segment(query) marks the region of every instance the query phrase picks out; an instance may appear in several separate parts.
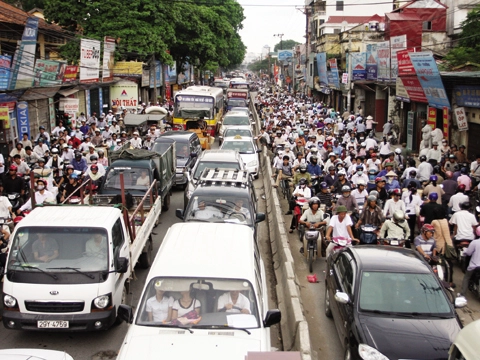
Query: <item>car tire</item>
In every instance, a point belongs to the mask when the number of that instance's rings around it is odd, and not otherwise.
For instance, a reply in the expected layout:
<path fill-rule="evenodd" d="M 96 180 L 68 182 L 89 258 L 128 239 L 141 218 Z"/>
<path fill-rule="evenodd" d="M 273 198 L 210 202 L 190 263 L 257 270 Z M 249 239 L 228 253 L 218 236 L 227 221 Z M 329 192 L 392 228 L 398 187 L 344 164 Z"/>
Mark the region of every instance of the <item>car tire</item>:
<path fill-rule="evenodd" d="M 151 266 L 153 258 L 153 242 L 151 238 L 151 236 L 146 245 L 147 246 L 146 251 L 141 254 L 139 258 L 138 263 L 139 268 L 143 269 L 147 269 Z"/>
<path fill-rule="evenodd" d="M 330 301 L 329 294 L 327 286 L 327 283 L 325 283 L 325 314 L 328 318 L 332 318 L 332 312 L 330 306 Z"/>

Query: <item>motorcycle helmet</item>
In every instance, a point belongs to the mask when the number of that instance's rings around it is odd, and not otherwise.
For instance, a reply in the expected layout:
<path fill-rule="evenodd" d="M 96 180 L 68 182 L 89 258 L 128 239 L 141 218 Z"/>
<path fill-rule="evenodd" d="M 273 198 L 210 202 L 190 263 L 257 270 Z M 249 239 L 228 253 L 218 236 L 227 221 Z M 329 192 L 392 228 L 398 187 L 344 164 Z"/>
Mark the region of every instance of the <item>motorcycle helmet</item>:
<path fill-rule="evenodd" d="M 409 173 L 410 177 L 415 178 L 417 174 L 418 173 L 414 170 L 411 170 Z"/>
<path fill-rule="evenodd" d="M 346 174 L 345 170 L 343 169 L 342 169 L 338 171 L 338 176 L 345 176 Z"/>
<path fill-rule="evenodd" d="M 67 165 L 66 168 L 66 170 L 70 169 L 74 170 L 74 166 L 72 165 Z"/>
<path fill-rule="evenodd" d="M 310 149 L 311 152 L 313 153 L 317 153 L 318 152 L 318 148 L 314 146 L 313 145 Z"/>
<path fill-rule="evenodd" d="M 332 164 L 330 167 L 329 165 L 328 171 L 335 171 L 335 168 Z"/>
<path fill-rule="evenodd" d="M 314 204 L 318 204 L 320 206 L 321 203 L 319 198 L 317 197 L 313 197 L 309 199 L 308 204 L 311 209 Z"/>
<path fill-rule="evenodd" d="M 72 179 L 78 179 L 78 175 L 74 173 L 72 173 L 69 177 Z"/>
<path fill-rule="evenodd" d="M 466 167 L 462 167 L 460 171 L 462 172 L 460 173 L 464 175 L 468 173 L 468 171 Z"/>
<path fill-rule="evenodd" d="M 305 178 L 301 178 L 299 181 L 299 185 L 302 186 L 306 186 L 307 184 L 307 179 Z"/>
<path fill-rule="evenodd" d="M 320 189 L 328 189 L 328 186 L 326 182 L 321 182 L 320 185 Z"/>
<path fill-rule="evenodd" d="M 57 148 L 52 148 L 51 153 L 54 154 L 58 154 L 58 152 L 59 152 Z"/>
<path fill-rule="evenodd" d="M 97 161 L 98 160 L 98 156 L 94 154 L 95 155 L 91 155 L 90 157 L 90 161 Z"/>
<path fill-rule="evenodd" d="M 333 157 L 331 156 L 336 157 L 336 154 L 333 152 L 332 152 L 328 154 L 328 157 Z"/>
<path fill-rule="evenodd" d="M 401 210 L 397 210 L 393 213 L 393 217 L 396 222 L 403 223 L 405 220 L 405 215 L 403 211 Z"/>
<path fill-rule="evenodd" d="M 449 157 L 449 159 L 455 159 L 455 155 L 454 154 L 450 154 Z"/>
<path fill-rule="evenodd" d="M 464 192 L 466 190 L 466 186 L 464 184 L 460 184 L 459 186 L 458 184 L 457 191 L 460 192 Z"/>
<path fill-rule="evenodd" d="M 419 158 L 420 161 L 423 162 L 427 160 L 426 156 L 425 155 L 421 155 Z"/>
<path fill-rule="evenodd" d="M 42 157 L 38 159 L 38 163 L 45 163 L 45 159 Z"/>
<path fill-rule="evenodd" d="M 300 163 L 299 169 L 301 173 L 306 173 L 307 169 L 307 165 L 303 163 L 301 165 Z"/>
<path fill-rule="evenodd" d="M 313 164 L 316 164 L 318 160 L 318 157 L 316 155 L 312 155 L 310 158 L 310 162 Z"/>
<path fill-rule="evenodd" d="M 437 175 L 431 175 L 429 179 L 431 182 L 436 182 L 438 179 Z"/>
<path fill-rule="evenodd" d="M 94 171 L 92 170 L 98 170 L 98 166 L 96 164 L 92 164 L 94 165 L 91 165 L 90 170 Z"/>
<path fill-rule="evenodd" d="M 38 179 L 36 182 L 37 186 L 40 182 L 43 183 L 44 187 L 47 188 L 48 184 L 47 180 L 43 179 Z"/>
<path fill-rule="evenodd" d="M 363 166 L 361 165 L 357 165 L 356 167 L 356 171 L 363 171 Z"/>
<path fill-rule="evenodd" d="M 395 151 L 396 154 L 400 155 L 402 151 L 401 150 L 400 148 L 396 148 Z"/>
<path fill-rule="evenodd" d="M 77 151 L 74 156 L 75 156 L 75 159 L 81 159 L 82 155 L 81 153 Z"/>
<path fill-rule="evenodd" d="M 374 136 L 373 132 L 370 132 L 368 136 L 370 137 L 368 138 L 373 138 Z"/>
<path fill-rule="evenodd" d="M 434 227 L 430 224 L 424 224 L 421 229 L 421 233 L 430 232 L 434 233 L 435 231 Z"/>
<path fill-rule="evenodd" d="M 446 172 L 445 174 L 447 179 L 449 179 L 453 177 L 453 173 L 450 171 L 446 171 Z"/>
<path fill-rule="evenodd" d="M 345 186 L 342 186 L 341 190 L 342 194 L 349 193 L 351 192 L 351 188 L 347 185 L 343 185 Z"/>
<path fill-rule="evenodd" d="M 365 181 L 363 179 L 359 179 L 357 182 L 357 186 L 366 186 Z"/>
<path fill-rule="evenodd" d="M 371 194 L 367 197 L 367 202 L 375 201 L 375 202 L 377 201 L 377 197 Z"/>
<path fill-rule="evenodd" d="M 397 188 L 393 189 L 392 188 L 391 195 L 396 195 L 401 196 L 401 190 Z"/>
<path fill-rule="evenodd" d="M 297 152 L 296 155 L 296 157 L 301 156 L 303 156 L 303 153 L 301 152 Z"/>
<path fill-rule="evenodd" d="M 13 164 L 9 166 L 9 171 L 17 171 L 17 169 L 18 169 L 16 165 Z"/>
<path fill-rule="evenodd" d="M 430 193 L 428 197 L 430 201 L 435 201 L 435 203 L 438 199 L 438 194 L 435 192 L 431 193 Z"/>
<path fill-rule="evenodd" d="M 469 210 L 471 206 L 470 204 L 471 203 L 467 201 L 460 204 L 461 211 L 462 210 Z"/>
<path fill-rule="evenodd" d="M 366 146 L 366 143 L 364 142 L 363 142 L 359 145 L 363 148 L 367 147 Z"/>
<path fill-rule="evenodd" d="M 377 171 L 374 169 L 369 169 L 368 172 L 369 175 L 375 175 Z"/>

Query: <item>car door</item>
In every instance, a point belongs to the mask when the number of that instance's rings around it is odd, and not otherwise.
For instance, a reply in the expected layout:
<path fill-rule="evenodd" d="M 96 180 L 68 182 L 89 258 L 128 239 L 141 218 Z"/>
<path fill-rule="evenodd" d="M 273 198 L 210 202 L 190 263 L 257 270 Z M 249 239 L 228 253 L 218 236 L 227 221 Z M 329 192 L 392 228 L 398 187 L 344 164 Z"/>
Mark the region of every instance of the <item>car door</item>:
<path fill-rule="evenodd" d="M 342 320 L 340 314 L 339 303 L 335 301 L 334 297 L 336 292 L 341 290 L 341 280 L 343 276 L 344 271 L 343 267 L 339 261 L 339 255 L 331 261 L 332 261 L 330 269 L 328 269 L 329 275 L 327 282 L 328 286 L 329 297 L 330 303 L 330 307 L 334 321 L 335 326 L 337 330 L 339 337 L 342 338 L 342 329 L 343 325 Z"/>

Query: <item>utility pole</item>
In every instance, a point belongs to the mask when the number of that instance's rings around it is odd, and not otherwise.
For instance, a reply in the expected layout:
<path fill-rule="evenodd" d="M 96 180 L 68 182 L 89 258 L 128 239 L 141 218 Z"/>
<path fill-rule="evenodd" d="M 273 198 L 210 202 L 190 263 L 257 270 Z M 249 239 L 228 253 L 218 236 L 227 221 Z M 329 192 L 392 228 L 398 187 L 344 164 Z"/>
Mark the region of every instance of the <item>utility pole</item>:
<path fill-rule="evenodd" d="M 152 58 L 153 66 L 153 80 L 154 90 L 153 92 L 154 98 L 152 102 L 154 104 L 156 104 L 157 100 L 157 79 L 156 74 L 157 76 L 156 69 L 156 62 L 155 55 L 154 53 Z"/>
<path fill-rule="evenodd" d="M 351 35 L 348 31 L 347 34 L 349 38 L 348 47 L 347 61 L 348 63 L 348 80 L 347 84 L 348 88 L 347 99 L 347 110 L 351 112 L 351 90 L 352 72 L 352 68 L 351 47 Z"/>
<path fill-rule="evenodd" d="M 283 50 L 283 44 L 282 39 L 284 35 L 285 34 L 274 34 L 275 37 L 279 37 L 280 39 L 280 50 Z"/>

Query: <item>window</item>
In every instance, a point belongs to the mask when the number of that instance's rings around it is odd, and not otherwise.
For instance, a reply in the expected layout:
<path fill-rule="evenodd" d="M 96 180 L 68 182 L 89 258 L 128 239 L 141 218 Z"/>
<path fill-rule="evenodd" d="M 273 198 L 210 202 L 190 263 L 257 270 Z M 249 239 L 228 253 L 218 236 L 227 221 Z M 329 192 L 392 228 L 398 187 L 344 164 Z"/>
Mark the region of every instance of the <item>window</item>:
<path fill-rule="evenodd" d="M 454 360 L 466 360 L 466 359 L 462 354 L 460 350 L 457 346 L 454 346 L 454 348 L 452 352 L 451 359 Z"/>
<path fill-rule="evenodd" d="M 336 11 L 343 11 L 344 9 L 344 1 L 336 1 Z"/>
<path fill-rule="evenodd" d="M 340 34 L 341 33 L 341 29 L 334 29 L 334 32 L 332 33 L 336 34 Z"/>
<path fill-rule="evenodd" d="M 425 30 L 432 30 L 432 25 L 431 21 L 424 21 L 423 24 L 422 29 Z"/>
<path fill-rule="evenodd" d="M 113 248 L 114 253 L 114 257 L 117 258 L 119 252 L 124 242 L 124 235 L 122 227 L 121 221 L 119 218 L 114 225 L 112 229 L 112 237 L 114 249 Z"/>
<path fill-rule="evenodd" d="M 310 64 L 309 75 L 309 76 L 313 76 L 313 64 Z"/>
<path fill-rule="evenodd" d="M 337 272 L 338 280 L 341 284 L 344 292 L 348 294 L 353 299 L 353 289 L 354 275 L 354 271 L 350 263 L 350 259 L 344 254 L 343 254 L 338 257 L 336 264 L 336 268 Z"/>
<path fill-rule="evenodd" d="M 320 19 L 319 21 L 319 25 L 321 25 L 325 23 L 325 20 L 324 19 Z"/>

